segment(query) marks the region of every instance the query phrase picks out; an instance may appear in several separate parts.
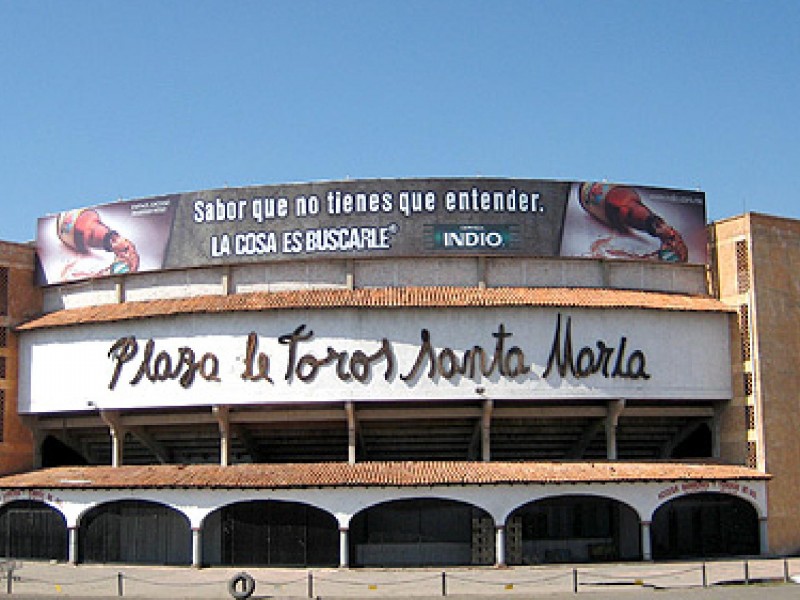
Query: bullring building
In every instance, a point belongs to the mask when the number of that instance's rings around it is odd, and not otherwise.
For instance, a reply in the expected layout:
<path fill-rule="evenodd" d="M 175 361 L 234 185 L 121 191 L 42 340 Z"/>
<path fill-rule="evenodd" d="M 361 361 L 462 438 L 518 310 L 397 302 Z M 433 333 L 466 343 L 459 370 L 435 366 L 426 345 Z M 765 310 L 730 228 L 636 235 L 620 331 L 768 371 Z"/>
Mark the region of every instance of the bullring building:
<path fill-rule="evenodd" d="M 357 180 L 210 190 L 70 209 L 39 219 L 36 245 L 0 244 L 2 441 L 0 451 L 0 538 L 3 556 L 87 563 L 360 567 L 379 566 L 505 565 L 765 554 L 786 550 L 799 536 L 785 531 L 780 549 L 770 545 L 770 518 L 783 509 L 770 503 L 768 464 L 754 459 L 756 402 L 743 386 L 739 302 L 721 302 L 717 247 L 708 243 L 704 195 L 700 192 L 588 182 L 480 178 L 456 179 Z"/>

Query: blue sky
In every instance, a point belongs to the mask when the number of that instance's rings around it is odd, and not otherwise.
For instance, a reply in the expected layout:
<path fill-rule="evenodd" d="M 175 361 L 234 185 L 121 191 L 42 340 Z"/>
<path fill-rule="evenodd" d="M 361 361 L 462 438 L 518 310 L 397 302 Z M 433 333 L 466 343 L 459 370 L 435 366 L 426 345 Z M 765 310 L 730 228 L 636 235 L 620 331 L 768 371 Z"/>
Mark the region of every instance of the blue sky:
<path fill-rule="evenodd" d="M 800 218 L 800 204 L 794 196 L 800 185 L 800 2 L 792 0 L 404 1 L 81 1 L 0 0 L 0 240 L 33 240 L 37 217 L 61 210 L 111 201 L 226 186 L 374 177 L 485 176 L 578 180 L 598 179 L 705 191 L 710 221 L 750 211 Z"/>

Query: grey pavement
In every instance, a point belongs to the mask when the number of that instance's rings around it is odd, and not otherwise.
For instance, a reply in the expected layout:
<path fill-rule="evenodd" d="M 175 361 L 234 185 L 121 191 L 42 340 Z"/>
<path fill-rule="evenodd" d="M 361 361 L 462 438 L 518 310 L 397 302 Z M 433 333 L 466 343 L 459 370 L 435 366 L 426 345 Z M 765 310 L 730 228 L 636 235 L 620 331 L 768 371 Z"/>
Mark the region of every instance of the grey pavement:
<path fill-rule="evenodd" d="M 487 567 L 435 569 L 306 569 L 153 567 L 121 565 L 70 565 L 31 561 L 18 562 L 11 581 L 11 596 L 22 600 L 59 597 L 97 600 L 127 598 L 204 600 L 231 598 L 227 584 L 235 574 L 245 571 L 257 582 L 252 598 L 343 600 L 366 598 L 412 598 L 422 600 L 440 599 L 444 596 L 452 600 L 520 600 L 533 597 L 554 600 L 584 596 L 593 600 L 637 600 L 641 598 L 660 600 L 729 598 L 733 600 L 747 600 L 769 594 L 771 600 L 800 599 L 800 585 L 793 583 L 792 576 L 800 576 L 800 558 L 700 562 L 628 563 L 518 567 L 503 569 Z M 8 581 L 4 578 L 0 583 L 0 596 L 8 593 Z"/>

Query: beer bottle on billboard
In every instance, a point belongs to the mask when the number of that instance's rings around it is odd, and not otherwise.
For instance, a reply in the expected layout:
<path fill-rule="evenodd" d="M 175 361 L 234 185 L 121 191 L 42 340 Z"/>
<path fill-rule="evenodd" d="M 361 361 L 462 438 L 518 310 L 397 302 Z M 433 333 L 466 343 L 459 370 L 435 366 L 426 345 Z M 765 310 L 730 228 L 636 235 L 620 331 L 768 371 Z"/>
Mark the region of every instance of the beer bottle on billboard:
<path fill-rule="evenodd" d="M 630 187 L 596 182 L 582 184 L 579 191 L 579 200 L 581 205 L 588 213 L 601 222 L 623 233 L 631 229 L 642 231 L 659 239 L 661 243 L 657 256 L 662 260 L 673 262 L 686 262 L 688 258 L 688 249 L 680 234 L 644 204 L 638 192 Z"/>
<path fill-rule="evenodd" d="M 77 209 L 59 214 L 57 220 L 58 237 L 69 247 L 83 254 L 88 253 L 90 249 L 97 248 L 112 252 L 111 241 L 112 235 L 116 233 L 103 223 L 95 210 L 89 209 Z"/>
<path fill-rule="evenodd" d="M 56 221 L 58 237 L 65 245 L 82 254 L 87 254 L 93 249 L 100 249 L 114 253 L 115 259 L 110 268 L 110 273 L 117 274 L 137 271 L 139 264 L 139 256 L 133 243 L 105 224 L 95 209 L 76 209 L 59 214 Z"/>

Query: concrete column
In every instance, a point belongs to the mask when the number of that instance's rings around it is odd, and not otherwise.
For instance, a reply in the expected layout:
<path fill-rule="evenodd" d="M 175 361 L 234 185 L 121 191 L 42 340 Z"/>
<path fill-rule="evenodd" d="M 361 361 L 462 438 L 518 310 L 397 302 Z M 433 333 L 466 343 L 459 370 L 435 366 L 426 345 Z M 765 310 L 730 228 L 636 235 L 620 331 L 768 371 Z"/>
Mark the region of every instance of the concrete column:
<path fill-rule="evenodd" d="M 611 424 L 607 422 L 606 425 L 606 435 L 607 457 L 608 460 L 617 460 L 616 428 L 616 424 Z"/>
<path fill-rule="evenodd" d="M 483 401 L 483 410 L 481 427 L 482 427 L 481 437 L 482 459 L 483 462 L 491 462 L 491 426 L 493 407 L 493 401 L 489 399 Z"/>
<path fill-rule="evenodd" d="M 759 533 L 760 555 L 767 555 L 769 552 L 768 522 L 768 517 L 759 517 Z"/>
<path fill-rule="evenodd" d="M 78 527 L 68 527 L 68 562 L 73 565 L 78 565 Z"/>
<path fill-rule="evenodd" d="M 220 432 L 220 466 L 230 466 L 230 437 L 228 429 Z"/>
<path fill-rule="evenodd" d="M 625 405 L 625 400 L 622 399 L 608 402 L 605 426 L 606 434 L 607 460 L 617 460 L 617 440 L 616 431 L 619 417 L 624 409 Z"/>
<path fill-rule="evenodd" d="M 642 559 L 645 561 L 652 561 L 652 556 L 651 524 L 651 521 L 641 521 L 641 537 Z"/>
<path fill-rule="evenodd" d="M 231 439 L 231 431 L 229 417 L 229 406 L 214 406 L 212 410 L 217 419 L 220 438 L 220 466 L 228 466 L 230 463 Z"/>
<path fill-rule="evenodd" d="M 346 262 L 346 274 L 345 285 L 348 290 L 352 290 L 355 288 L 354 263 L 354 259 L 348 259 Z"/>
<path fill-rule="evenodd" d="M 119 412 L 114 410 L 110 410 L 100 409 L 99 414 L 101 418 L 108 427 L 111 439 L 111 467 L 118 467 L 122 465 L 124 461 L 124 440 L 127 432 L 121 423 L 121 418 Z"/>
<path fill-rule="evenodd" d="M 715 403 L 714 408 L 714 413 L 709 425 L 712 437 L 712 457 L 718 459 L 721 455 L 721 433 L 722 429 L 721 424 L 721 408 L 720 403 Z"/>
<path fill-rule="evenodd" d="M 496 545 L 496 558 L 495 563 L 497 567 L 502 567 L 506 566 L 506 529 L 505 525 L 495 525 L 496 537 L 495 541 Z"/>
<path fill-rule="evenodd" d="M 340 556 L 340 568 L 345 568 L 349 567 L 349 542 L 348 529 L 340 526 L 339 532 L 340 550 L 339 548 Z"/>
<path fill-rule="evenodd" d="M 354 403 L 351 401 L 345 402 L 345 410 L 347 418 L 348 434 L 348 464 L 355 464 L 356 460 L 356 450 L 357 426 Z"/>
<path fill-rule="evenodd" d="M 223 269 L 221 278 L 221 282 L 222 294 L 227 296 L 233 293 L 233 282 L 232 273 L 230 265 L 226 265 Z"/>
<path fill-rule="evenodd" d="M 192 567 L 199 568 L 202 566 L 202 532 L 200 528 L 192 528 Z"/>
<path fill-rule="evenodd" d="M 116 429 L 111 429 L 112 450 L 111 455 L 112 467 L 118 467 L 122 465 L 124 461 L 124 433 Z"/>

